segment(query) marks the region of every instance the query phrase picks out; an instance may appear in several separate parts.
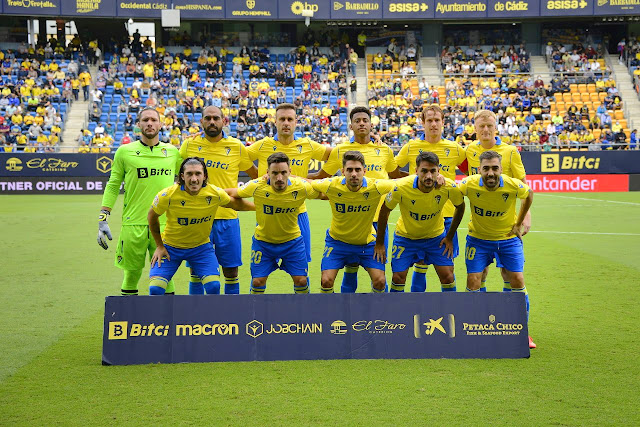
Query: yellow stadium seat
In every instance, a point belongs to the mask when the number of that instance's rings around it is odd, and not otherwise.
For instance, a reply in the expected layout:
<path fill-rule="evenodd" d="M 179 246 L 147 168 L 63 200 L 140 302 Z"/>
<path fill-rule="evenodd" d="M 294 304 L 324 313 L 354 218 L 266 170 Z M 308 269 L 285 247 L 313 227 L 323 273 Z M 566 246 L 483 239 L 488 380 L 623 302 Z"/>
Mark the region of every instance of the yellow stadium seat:
<path fill-rule="evenodd" d="M 614 115 L 614 119 L 616 120 L 620 120 L 624 119 L 624 112 L 621 110 L 615 110 Z"/>
<path fill-rule="evenodd" d="M 573 94 L 574 92 L 577 93 L 578 91 L 578 85 L 576 84 L 570 84 L 570 90 Z"/>
<path fill-rule="evenodd" d="M 583 93 L 588 92 L 586 84 L 578 84 L 578 92 Z"/>
<path fill-rule="evenodd" d="M 588 92 L 584 91 L 580 93 L 580 97 L 581 101 L 586 102 L 586 101 L 590 101 L 590 94 Z"/>
<path fill-rule="evenodd" d="M 593 84 L 587 84 L 587 91 L 590 93 L 594 93 L 596 92 L 596 88 L 595 84 L 591 83 Z"/>

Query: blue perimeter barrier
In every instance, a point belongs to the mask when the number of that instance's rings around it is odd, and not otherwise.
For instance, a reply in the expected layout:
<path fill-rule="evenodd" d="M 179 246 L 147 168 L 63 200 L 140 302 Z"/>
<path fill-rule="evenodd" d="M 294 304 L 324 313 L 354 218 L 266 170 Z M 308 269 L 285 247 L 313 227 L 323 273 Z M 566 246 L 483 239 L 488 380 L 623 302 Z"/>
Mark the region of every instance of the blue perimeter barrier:
<path fill-rule="evenodd" d="M 119 365 L 159 363 L 341 359 L 497 358 L 525 358 L 530 357 L 524 295 L 520 293 L 432 293 L 408 294 L 347 294 L 200 296 L 168 296 L 106 297 L 102 362 L 106 365 Z"/>

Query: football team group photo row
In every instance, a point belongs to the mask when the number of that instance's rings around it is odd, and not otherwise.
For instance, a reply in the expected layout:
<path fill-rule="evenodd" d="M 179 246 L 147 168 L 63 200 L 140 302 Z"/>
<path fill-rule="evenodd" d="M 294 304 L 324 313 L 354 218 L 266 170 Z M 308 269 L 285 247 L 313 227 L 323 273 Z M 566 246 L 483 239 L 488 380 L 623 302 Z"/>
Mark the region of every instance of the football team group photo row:
<path fill-rule="evenodd" d="M 533 194 L 526 181 L 526 173 L 517 147 L 499 141 L 495 112 L 479 109 L 473 118 L 477 140 L 466 148 L 442 137 L 444 113 L 438 105 L 425 105 L 421 115 L 425 134 L 403 145 L 397 156 L 372 130 L 370 109 L 356 106 L 349 113 L 351 140 L 333 147 L 296 135 L 296 108 L 286 102 L 276 107 L 276 134 L 247 145 L 223 131 L 229 121 L 216 106 L 204 108 L 201 121 L 203 132 L 188 136 L 179 148 L 158 139 L 162 123 L 159 111 L 145 107 L 138 116 L 141 138 L 118 148 L 100 209 L 98 243 L 106 250 L 113 235 L 107 222 L 124 182 L 124 200 L 121 230 L 115 242 L 115 265 L 124 272 L 121 295 L 136 295 L 146 260 L 150 258 L 149 295 L 175 295 L 173 276 L 184 260 L 190 269 L 189 295 L 240 294 L 239 266 L 243 265 L 241 232 L 237 211 L 255 211 L 255 232 L 250 243 L 250 294 L 265 294 L 268 276 L 279 268 L 292 277 L 294 293 L 309 293 L 313 283 L 321 293 L 333 293 L 338 272 L 344 270 L 340 293 L 354 293 L 358 287 L 358 268 L 363 267 L 369 275 L 371 293 L 404 292 L 409 270 L 413 269 L 410 292 L 425 292 L 428 265 L 436 271 L 443 292 L 457 291 L 454 260 L 460 252 L 457 231 L 468 205 L 470 217 L 463 254 L 466 266 L 466 292 L 486 292 L 485 282 L 494 259 L 503 279 L 505 292 L 523 292 L 528 301 L 524 278 L 523 237 L 530 231 Z M 308 268 L 311 258 L 311 234 L 307 199 L 324 199 L 331 207 L 331 222 L 324 241 L 320 281 L 309 277 Z M 391 236 L 389 215 L 397 207 L 400 213 Z M 392 273 L 391 284 L 386 283 L 385 268 L 389 260 Z M 240 172 L 245 172 L 252 180 L 238 185 Z M 313 160 L 322 165 L 317 172 L 309 171 Z M 456 183 L 456 169 L 466 176 Z"/>

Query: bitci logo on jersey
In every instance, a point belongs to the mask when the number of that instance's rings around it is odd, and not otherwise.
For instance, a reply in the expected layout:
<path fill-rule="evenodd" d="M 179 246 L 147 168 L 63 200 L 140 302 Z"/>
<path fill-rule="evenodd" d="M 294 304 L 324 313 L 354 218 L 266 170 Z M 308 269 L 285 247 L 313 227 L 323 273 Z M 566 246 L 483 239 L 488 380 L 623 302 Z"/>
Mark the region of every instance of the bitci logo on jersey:
<path fill-rule="evenodd" d="M 147 178 L 151 176 L 170 176 L 174 174 L 170 169 L 158 168 L 137 168 L 137 173 L 139 179 Z"/>

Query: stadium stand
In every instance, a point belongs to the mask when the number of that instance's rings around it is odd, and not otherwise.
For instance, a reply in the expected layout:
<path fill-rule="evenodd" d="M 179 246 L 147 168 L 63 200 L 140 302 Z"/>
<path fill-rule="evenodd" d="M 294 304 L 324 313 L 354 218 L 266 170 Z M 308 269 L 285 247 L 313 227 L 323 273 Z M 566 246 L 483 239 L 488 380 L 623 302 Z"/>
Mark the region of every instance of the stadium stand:
<path fill-rule="evenodd" d="M 66 119 L 66 113 L 74 96 L 74 86 L 79 92 L 87 78 L 87 69 L 77 62 L 53 57 L 53 50 L 45 52 L 42 47 L 37 50 L 20 48 L 20 51 L 0 51 L 0 132 L 0 142 L 5 152 L 54 152 L 59 144 Z"/>
<path fill-rule="evenodd" d="M 185 136 L 201 131 L 199 122 L 204 108 L 210 105 L 218 106 L 229 119 L 228 131 L 248 144 L 267 136 L 275 136 L 275 108 L 278 103 L 289 102 L 296 106 L 299 124 L 297 136 L 310 136 L 320 143 L 333 144 L 347 137 L 347 57 L 341 52 L 330 52 L 315 46 L 308 50 L 304 45 L 287 54 L 272 54 L 267 47 L 250 49 L 245 46 L 236 53 L 229 49 L 202 48 L 197 54 L 188 46 L 173 53 L 163 47 L 158 47 L 155 53 L 135 53 L 126 44 L 119 52 L 105 55 L 96 77 L 97 87 L 102 96 L 94 96 L 87 126 L 79 137 L 80 152 L 105 152 L 113 150 L 136 134 L 135 119 L 139 110 L 145 106 L 154 106 L 160 111 L 164 122 L 161 134 L 163 140 L 179 146 Z"/>

